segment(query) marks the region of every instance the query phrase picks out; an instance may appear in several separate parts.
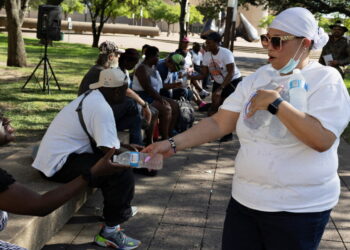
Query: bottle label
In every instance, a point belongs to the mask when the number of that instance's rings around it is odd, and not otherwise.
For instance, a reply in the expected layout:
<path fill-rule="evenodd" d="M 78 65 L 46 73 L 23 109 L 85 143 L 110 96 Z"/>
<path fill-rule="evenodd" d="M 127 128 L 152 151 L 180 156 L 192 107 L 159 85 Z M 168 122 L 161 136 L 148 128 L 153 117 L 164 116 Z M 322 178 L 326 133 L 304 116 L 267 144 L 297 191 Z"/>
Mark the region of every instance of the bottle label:
<path fill-rule="evenodd" d="M 308 91 L 308 87 L 305 81 L 299 80 L 298 80 L 294 79 L 296 80 L 291 80 L 289 83 L 289 89 L 296 88 L 303 88 L 307 91 Z"/>
<path fill-rule="evenodd" d="M 133 167 L 138 167 L 139 163 L 139 157 L 140 159 L 139 152 L 130 152 L 130 166 Z"/>

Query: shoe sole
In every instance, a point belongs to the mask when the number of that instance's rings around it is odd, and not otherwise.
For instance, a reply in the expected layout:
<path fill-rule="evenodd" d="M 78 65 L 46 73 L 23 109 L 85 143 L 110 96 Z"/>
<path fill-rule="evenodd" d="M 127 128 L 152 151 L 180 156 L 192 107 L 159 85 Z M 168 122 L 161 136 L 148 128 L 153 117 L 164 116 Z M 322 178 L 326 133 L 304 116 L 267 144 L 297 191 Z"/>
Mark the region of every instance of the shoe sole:
<path fill-rule="evenodd" d="M 94 242 L 98 245 L 104 247 L 109 247 L 121 250 L 131 250 L 136 248 L 140 246 L 142 244 L 140 243 L 139 245 L 131 247 L 125 247 L 121 248 L 116 244 L 113 242 L 98 236 L 96 236 Z"/>

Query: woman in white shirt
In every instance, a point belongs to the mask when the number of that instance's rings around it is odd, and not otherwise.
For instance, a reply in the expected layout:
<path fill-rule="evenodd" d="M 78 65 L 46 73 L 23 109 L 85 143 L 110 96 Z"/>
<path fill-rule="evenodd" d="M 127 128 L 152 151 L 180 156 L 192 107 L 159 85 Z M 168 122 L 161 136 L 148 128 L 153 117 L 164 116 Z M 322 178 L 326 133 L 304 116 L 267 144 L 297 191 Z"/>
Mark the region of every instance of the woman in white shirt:
<path fill-rule="evenodd" d="M 262 67 L 242 81 L 237 87 L 236 91 L 227 98 L 216 114 L 203 120 L 192 128 L 165 141 L 150 145 L 144 151 L 170 156 L 178 150 L 199 145 L 236 130 L 241 146 L 235 161 L 235 173 L 232 184 L 232 196 L 226 212 L 222 249 L 303 249 L 308 250 L 317 249 L 332 209 L 337 204 L 340 192 L 340 182 L 337 174 L 338 162 L 337 149 L 339 144 L 340 136 L 350 120 L 350 98 L 339 72 L 332 68 L 309 60 L 310 49 L 321 49 L 328 40 L 328 36 L 318 25 L 312 14 L 304 8 L 290 8 L 280 13 L 271 24 L 266 35 L 262 35 L 262 44 L 268 51 L 270 64 Z M 303 112 L 297 109 L 289 103 L 288 84 L 295 68 L 299 68 L 308 86 L 306 97 L 307 110 Z M 247 121 L 262 111 L 271 116 L 270 122 L 252 129 Z M 278 87 L 274 89 L 266 87 L 275 81 Z M 284 129 L 285 133 L 275 133 Z"/>
<path fill-rule="evenodd" d="M 159 59 L 159 50 L 155 47 L 151 46 L 147 48 L 145 54 L 146 56 L 144 60 L 136 70 L 135 73 L 132 86 L 133 90 L 137 92 L 142 99 L 150 104 L 159 111 L 159 132 L 163 140 L 176 133 L 174 131 L 179 114 L 179 108 L 177 103 L 172 99 L 161 96 L 159 92 L 163 85 L 161 77 L 159 73 L 155 67 Z"/>

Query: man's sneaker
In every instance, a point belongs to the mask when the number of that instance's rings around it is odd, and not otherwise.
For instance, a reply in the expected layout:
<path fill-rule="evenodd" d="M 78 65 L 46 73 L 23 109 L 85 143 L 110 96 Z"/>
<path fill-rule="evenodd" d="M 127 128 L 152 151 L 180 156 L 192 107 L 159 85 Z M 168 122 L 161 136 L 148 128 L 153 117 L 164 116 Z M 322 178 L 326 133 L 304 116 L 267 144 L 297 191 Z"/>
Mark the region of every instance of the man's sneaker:
<path fill-rule="evenodd" d="M 129 250 L 137 248 L 141 243 L 140 241 L 132 238 L 128 236 L 121 230 L 120 229 L 113 232 L 109 234 L 104 233 L 102 228 L 99 234 L 95 236 L 95 243 L 100 246 L 105 247 L 110 247 L 122 250 Z"/>
<path fill-rule="evenodd" d="M 211 94 L 207 91 L 203 89 L 201 89 L 203 90 L 199 93 L 201 98 L 203 99 Z"/>
<path fill-rule="evenodd" d="M 134 217 L 138 212 L 138 207 L 136 206 L 131 206 L 131 216 Z"/>

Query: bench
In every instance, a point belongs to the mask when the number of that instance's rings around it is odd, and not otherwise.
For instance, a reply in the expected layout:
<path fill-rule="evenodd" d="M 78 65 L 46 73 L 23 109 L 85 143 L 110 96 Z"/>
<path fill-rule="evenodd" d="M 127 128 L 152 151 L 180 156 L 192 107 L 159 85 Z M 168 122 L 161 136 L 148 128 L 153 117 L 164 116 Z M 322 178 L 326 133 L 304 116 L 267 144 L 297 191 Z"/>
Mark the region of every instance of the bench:
<path fill-rule="evenodd" d="M 26 248 L 29 250 L 40 250 L 52 236 L 60 230 L 80 207 L 85 203 L 88 198 L 95 190 L 87 187 L 83 192 L 73 198 L 50 214 L 44 217 L 26 216 L 21 215 L 9 214 L 9 221 L 7 227 L 0 234 L 0 240 L 6 241 Z M 40 173 L 38 171 L 31 167 L 32 161 L 32 149 L 38 143 L 33 143 L 26 148 L 4 158 L 1 162 L 0 167 L 10 173 L 20 183 L 41 194 L 53 189 L 62 184 L 48 181 L 41 177 Z M 118 132 L 118 135 L 122 142 L 127 142 L 129 137 L 128 132 Z"/>

